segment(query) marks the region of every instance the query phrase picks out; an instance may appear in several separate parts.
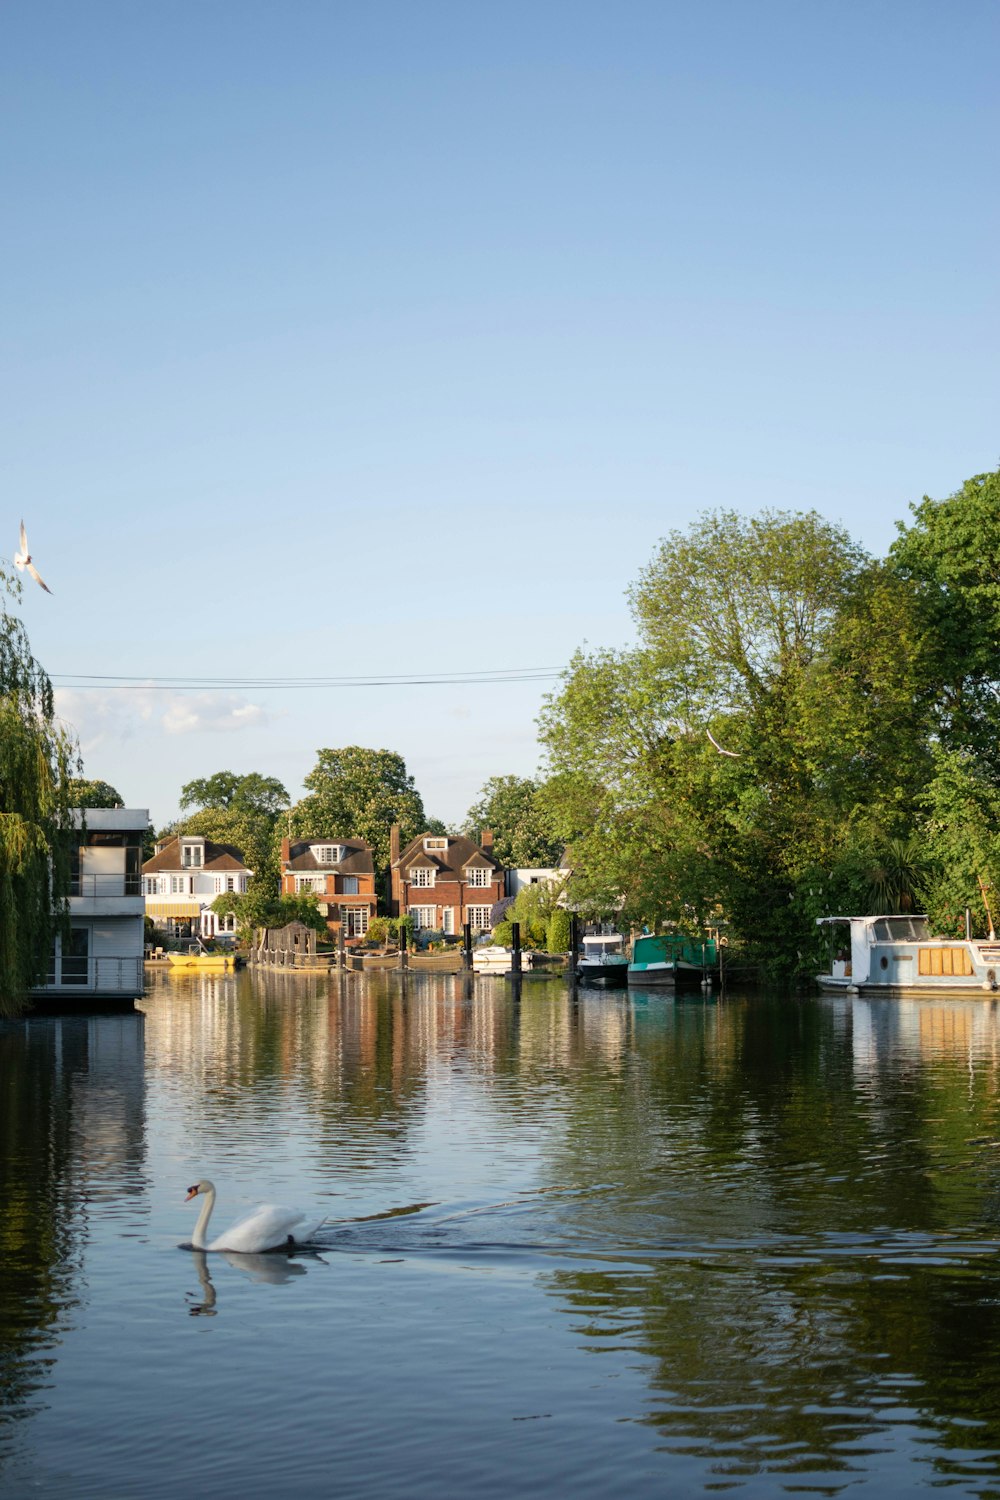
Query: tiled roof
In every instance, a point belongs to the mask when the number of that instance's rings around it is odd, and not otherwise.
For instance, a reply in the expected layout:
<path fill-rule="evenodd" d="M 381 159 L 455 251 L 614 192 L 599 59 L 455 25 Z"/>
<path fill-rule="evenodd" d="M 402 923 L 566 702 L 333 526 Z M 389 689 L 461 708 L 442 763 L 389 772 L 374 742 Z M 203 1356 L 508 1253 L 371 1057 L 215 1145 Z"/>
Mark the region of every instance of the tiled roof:
<path fill-rule="evenodd" d="M 315 838 L 293 841 L 290 846 L 289 857 L 282 867 L 284 871 L 314 871 L 347 874 L 374 874 L 374 865 L 371 847 L 362 839 L 332 838 L 326 839 Z M 344 858 L 337 864 L 320 863 L 311 851 L 314 845 L 339 846 L 344 849 Z"/>
<path fill-rule="evenodd" d="M 397 867 L 405 879 L 409 869 L 430 866 L 443 875 L 458 879 L 463 869 L 468 867 L 500 869 L 498 862 L 491 856 L 485 853 L 469 838 L 463 835 L 449 836 L 447 850 L 424 850 L 424 839 L 437 836 L 424 833 L 412 840 L 401 852 Z"/>
<path fill-rule="evenodd" d="M 174 836 L 163 849 L 142 865 L 142 873 L 174 872 L 193 873 L 201 871 L 247 870 L 242 852 L 234 846 L 227 844 L 220 844 L 204 839 L 204 862 L 201 866 L 183 865 L 181 859 L 180 836 Z"/>

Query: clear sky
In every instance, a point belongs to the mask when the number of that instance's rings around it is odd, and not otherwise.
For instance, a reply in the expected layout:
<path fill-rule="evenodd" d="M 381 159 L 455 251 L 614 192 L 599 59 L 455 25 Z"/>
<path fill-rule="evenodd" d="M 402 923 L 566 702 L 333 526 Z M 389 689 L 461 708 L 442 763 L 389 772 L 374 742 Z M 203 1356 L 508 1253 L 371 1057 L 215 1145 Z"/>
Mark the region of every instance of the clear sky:
<path fill-rule="evenodd" d="M 881 554 L 911 503 L 997 465 L 999 7 L 991 0 L 600 0 L 172 0 L 10 0 L 0 11 L 3 316 L 0 458 L 8 558 L 22 517 L 51 598 L 31 584 L 21 610 L 35 653 L 60 687 L 60 711 L 79 731 L 87 768 L 162 823 L 175 815 L 181 784 L 223 768 L 279 776 L 295 798 L 320 746 L 383 745 L 403 754 L 432 816 L 459 820 L 488 776 L 536 770 L 535 720 L 547 683 L 263 688 L 252 679 L 355 677 L 564 667 L 577 645 L 625 645 L 633 636 L 624 592 L 664 535 L 708 507 L 817 509 Z M 211 680 L 185 689 L 79 685 L 83 677 Z"/>

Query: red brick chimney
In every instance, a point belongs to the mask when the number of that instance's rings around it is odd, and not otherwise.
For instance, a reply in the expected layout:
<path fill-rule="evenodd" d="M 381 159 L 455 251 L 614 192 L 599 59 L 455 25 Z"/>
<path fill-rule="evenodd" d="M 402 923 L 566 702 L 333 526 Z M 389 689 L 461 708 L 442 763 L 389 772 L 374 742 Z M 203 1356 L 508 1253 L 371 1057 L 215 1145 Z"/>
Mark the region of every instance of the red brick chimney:
<path fill-rule="evenodd" d="M 390 833 L 390 865 L 394 865 L 400 859 L 400 826 L 397 822 L 391 826 Z"/>
<path fill-rule="evenodd" d="M 484 853 L 492 855 L 493 843 L 493 833 L 491 829 L 482 829 L 481 836 L 480 846 Z"/>
<path fill-rule="evenodd" d="M 286 837 L 281 839 L 281 854 L 280 854 L 282 866 L 287 865 L 290 859 L 290 839 Z"/>

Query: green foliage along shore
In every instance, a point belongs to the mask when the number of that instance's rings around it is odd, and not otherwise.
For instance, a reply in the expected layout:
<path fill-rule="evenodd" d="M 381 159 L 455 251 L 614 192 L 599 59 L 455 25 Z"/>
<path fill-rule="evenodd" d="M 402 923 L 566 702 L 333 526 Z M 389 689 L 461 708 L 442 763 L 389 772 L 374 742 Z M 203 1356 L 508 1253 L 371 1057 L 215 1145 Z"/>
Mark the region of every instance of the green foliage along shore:
<path fill-rule="evenodd" d="M 578 653 L 540 717 L 550 774 L 540 795 L 551 827 L 568 843 L 576 900 L 633 924 L 671 922 L 690 930 L 721 921 L 761 970 L 784 979 L 815 971 L 817 915 L 923 906 L 942 930 L 956 930 L 970 905 L 978 931 L 989 930 L 997 913 L 992 893 L 1000 883 L 1000 473 L 976 476 L 945 501 L 922 500 L 884 561 L 869 557 L 842 529 L 814 513 L 712 511 L 663 539 L 629 595 L 639 640 L 632 650 Z"/>
<path fill-rule="evenodd" d="M 50 680 L 32 656 L 23 624 L 8 610 L 3 596 L 15 602 L 20 596 L 20 582 L 0 567 L 0 1015 L 16 1014 L 32 985 L 42 979 L 51 945 L 65 918 L 70 884 L 70 818 L 72 777 L 81 770 L 75 743 L 56 721 Z"/>

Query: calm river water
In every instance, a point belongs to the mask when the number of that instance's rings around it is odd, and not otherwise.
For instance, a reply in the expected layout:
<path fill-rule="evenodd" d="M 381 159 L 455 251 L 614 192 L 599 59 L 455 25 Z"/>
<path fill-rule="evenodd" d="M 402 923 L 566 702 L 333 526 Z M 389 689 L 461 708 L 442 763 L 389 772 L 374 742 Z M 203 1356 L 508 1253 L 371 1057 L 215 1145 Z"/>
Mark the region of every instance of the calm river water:
<path fill-rule="evenodd" d="M 0 1493 L 62 1497 L 299 1496 L 402 1500 L 436 1497 L 677 1496 L 711 1492 L 911 1495 L 931 1486 L 959 1495 L 1000 1496 L 1000 1020 L 996 1003 L 691 998 L 569 991 L 557 980 L 525 980 L 519 1002 L 506 981 L 442 976 L 250 976 L 156 977 L 140 1015 L 0 1024 Z M 230 1257 L 185 1251 L 198 1205 L 185 1205 L 185 1188 L 204 1175 L 218 1185 L 217 1231 L 260 1199 L 315 1207 L 330 1217 L 317 1254 Z"/>

